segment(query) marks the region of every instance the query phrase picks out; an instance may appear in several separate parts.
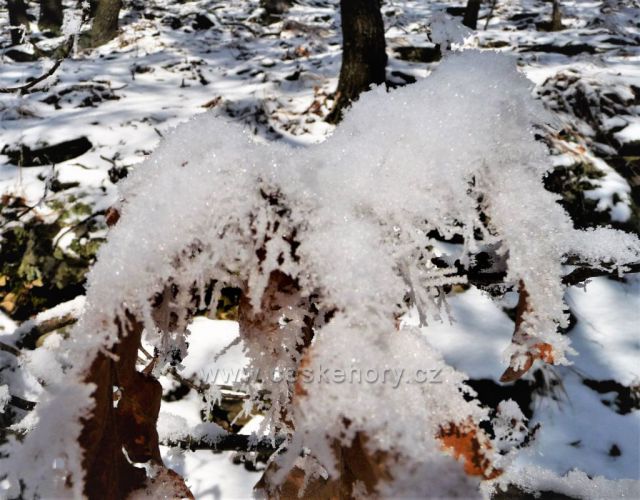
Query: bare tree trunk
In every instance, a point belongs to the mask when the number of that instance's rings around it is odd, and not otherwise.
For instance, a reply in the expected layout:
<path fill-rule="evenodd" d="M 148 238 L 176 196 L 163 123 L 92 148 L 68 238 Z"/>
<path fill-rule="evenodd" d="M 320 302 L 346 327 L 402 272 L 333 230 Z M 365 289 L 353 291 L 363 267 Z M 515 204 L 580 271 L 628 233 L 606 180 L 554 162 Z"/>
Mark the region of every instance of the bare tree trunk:
<path fill-rule="evenodd" d="M 27 14 L 26 6 L 23 0 L 7 0 L 7 5 L 9 17 L 9 23 L 12 27 L 10 30 L 11 39 L 13 46 L 21 43 L 23 36 L 23 32 L 28 31 L 29 21 Z M 24 26 L 23 30 L 20 26 Z"/>
<path fill-rule="evenodd" d="M 562 14 L 560 6 L 560 0 L 553 0 L 552 15 L 550 29 L 552 31 L 561 31 L 564 27 L 562 24 Z"/>
<path fill-rule="evenodd" d="M 465 11 L 463 22 L 464 25 L 472 29 L 476 29 L 481 2 L 481 0 L 468 0 Z"/>
<path fill-rule="evenodd" d="M 117 36 L 118 28 L 118 17 L 122 4 L 122 0 L 99 0 L 96 8 L 91 31 L 91 46 L 96 47 L 109 41 Z"/>
<path fill-rule="evenodd" d="M 340 0 L 341 10 L 343 43 L 342 63 L 334 108 L 328 116 L 327 121 L 331 123 L 337 123 L 341 120 L 344 108 L 357 99 L 360 93 L 369 89 L 372 84 L 381 84 L 385 82 L 386 76 L 385 71 L 387 60 L 384 31 L 384 25 L 380 8 L 380 0 Z"/>
<path fill-rule="evenodd" d="M 48 30 L 59 35 L 63 21 L 63 9 L 62 0 L 40 0 L 40 12 L 38 22 L 39 28 L 44 31 Z"/>

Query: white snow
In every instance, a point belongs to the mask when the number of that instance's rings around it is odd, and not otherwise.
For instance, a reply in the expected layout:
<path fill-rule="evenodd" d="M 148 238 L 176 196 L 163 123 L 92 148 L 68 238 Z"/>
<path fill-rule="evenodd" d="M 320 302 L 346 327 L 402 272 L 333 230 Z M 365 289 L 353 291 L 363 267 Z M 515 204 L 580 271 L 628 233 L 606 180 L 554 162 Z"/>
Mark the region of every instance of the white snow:
<path fill-rule="evenodd" d="M 530 466 L 517 471 L 502 478 L 498 482 L 502 481 L 506 484 L 511 481 L 529 492 L 544 491 L 551 491 L 586 500 L 592 500 L 630 498 L 638 498 L 640 494 L 640 482 L 631 480 L 610 481 L 600 476 L 590 477 L 583 472 L 574 469 L 565 475 L 560 475 L 542 467 L 536 466 Z"/>
<path fill-rule="evenodd" d="M 189 327 L 188 348 L 188 355 L 183 361 L 184 368 L 180 371 L 181 375 L 188 378 L 194 376 L 206 382 L 212 382 L 217 369 L 220 375 L 237 371 L 245 367 L 247 362 L 241 342 L 226 349 L 238 339 L 238 323 L 231 321 L 216 321 L 207 319 L 203 317 L 196 317 Z M 213 360 L 222 354 L 218 360 Z"/>
<path fill-rule="evenodd" d="M 429 343 L 442 353 L 448 364 L 474 378 L 488 378 L 498 381 L 506 366 L 504 351 L 509 344 L 513 333 L 513 323 L 494 301 L 484 293 L 472 288 L 465 293 L 453 295 L 447 299 L 450 308 L 452 321 L 434 321 L 422 330 Z M 474 346 L 471 350 L 460 346 Z"/>
<path fill-rule="evenodd" d="M 627 143 L 640 142 L 640 119 L 634 118 L 627 126 L 620 131 L 614 134 L 615 138 L 620 142 L 624 144 Z"/>
<path fill-rule="evenodd" d="M 0 385 L 0 413 L 4 413 L 5 409 L 11 398 L 9 391 L 9 386 L 7 385 Z"/>
<path fill-rule="evenodd" d="M 162 446 L 161 450 L 164 463 L 170 468 L 186 478 L 187 484 L 198 500 L 217 500 L 222 498 L 237 499 L 249 499 L 254 497 L 253 488 L 260 478 L 261 472 L 254 472 L 244 469 L 243 465 L 232 464 L 232 453 L 215 454 L 207 450 L 183 451 Z"/>
<path fill-rule="evenodd" d="M 172 442 L 185 441 L 189 438 L 214 445 L 220 438 L 228 433 L 214 422 L 202 423 L 190 428 L 186 419 L 177 415 L 165 412 L 161 412 L 159 416 L 157 426 L 159 438 L 161 442 Z"/>
<path fill-rule="evenodd" d="M 535 395 L 532 404 L 533 416 L 528 428 L 540 423 L 541 427 L 529 448 L 518 453 L 513 466 L 517 469 L 535 465 L 562 475 L 575 468 L 594 476 L 601 475 L 609 479 L 637 479 L 640 462 L 638 443 L 640 439 L 640 413 L 636 410 L 623 415 L 616 412 L 614 403 L 607 406 L 603 403 L 615 399 L 616 393 L 601 394 L 583 384 L 583 380 L 614 381 L 628 387 L 636 387 L 640 379 L 640 367 L 637 361 L 640 356 L 640 278 L 631 274 L 625 283 L 599 278 L 591 279 L 585 288 L 569 288 L 566 293 L 566 300 L 578 322 L 568 335 L 577 354 L 569 357 L 573 364 L 547 372 L 548 379 L 561 381 L 561 385 L 548 388 L 549 394 Z M 435 323 L 422 330 L 427 339 L 440 350 L 448 363 L 475 379 L 499 380 L 501 355 L 514 323 L 489 298 L 472 288 L 448 299 L 456 321 L 452 325 Z M 620 456 L 609 456 L 613 444 L 619 448 Z"/>
<path fill-rule="evenodd" d="M 578 319 L 578 323 L 571 333 L 572 342 L 579 354 L 574 361 L 575 367 L 583 377 L 596 380 L 615 380 L 624 385 L 637 384 L 640 379 L 640 366 L 638 362 L 640 354 L 640 276 L 630 275 L 626 284 L 620 284 L 603 278 L 591 279 L 584 290 L 574 288 L 567 290 L 567 302 Z"/>
<path fill-rule="evenodd" d="M 527 420 L 517 403 L 510 399 L 500 402 L 497 408 L 497 416 L 492 421 L 495 437 L 493 441 L 499 451 L 508 451 L 515 446 L 520 445 L 524 443 L 528 430 L 526 424 Z"/>
<path fill-rule="evenodd" d="M 393 335 L 395 315 L 409 284 L 419 291 L 417 307 L 433 309 L 439 286 L 461 282 L 418 258 L 430 256 L 426 232 L 434 228 L 445 235 L 457 230 L 465 236 L 463 262 L 469 262 L 482 245 L 500 245 L 498 253 L 507 256 L 508 283 L 526 282 L 530 307 L 524 326 L 531 338 L 551 343 L 557 363 L 564 363 L 569 341 L 554 330 L 565 323 L 561 258 L 574 253 L 593 265 L 604 259 L 620 265 L 639 259 L 640 244 L 636 238 L 607 228 L 586 232 L 575 231 L 569 218 L 540 181 L 550 165 L 544 146 L 534 140 L 534 124 L 546 116 L 541 106 L 530 98 L 530 86 L 507 56 L 470 51 L 451 54 L 427 80 L 387 95 L 381 88 L 363 96 L 328 142 L 303 150 L 280 144 L 260 145 L 252 142 L 245 131 L 219 118 L 204 116 L 177 129 L 124 184 L 121 220 L 111 232 L 90 275 L 84 316 L 54 353 L 73 365 L 63 374 L 50 367 L 52 381 L 36 412 L 45 417 L 21 446 L 41 449 L 27 476 L 13 465 L 7 470 L 26 479 L 30 491 L 48 491 L 44 473 L 52 459 L 65 456 L 65 470 L 75 478 L 82 478 L 76 441 L 77 421 L 70 421 L 58 444 L 38 441 L 39 434 L 59 425 L 57 416 L 90 411 L 83 376 L 97 352 L 114 344 L 117 333 L 113 318 L 123 315 L 123 305 L 144 321 L 148 338 L 162 355 L 184 347 L 192 289 L 201 290 L 211 281 L 244 287 L 254 307 L 260 304 L 270 273 L 277 269 L 297 279 L 307 294 L 317 290 L 320 306 L 339 311 L 328 325 L 318 331 L 312 362 L 345 363 L 357 353 L 370 352 L 370 361 L 382 363 L 388 352 L 375 353 L 381 343 L 397 353 L 390 360 L 406 358 L 405 344 L 394 345 L 392 338 L 411 343 L 416 334 Z M 332 439 L 350 439 L 357 428 L 370 434 L 377 447 L 395 451 L 401 456 L 445 464 L 433 437 L 438 425 L 464 420 L 464 415 L 483 416 L 472 404 L 452 399 L 463 377 L 445 367 L 429 349 L 415 344 L 415 369 L 427 361 L 447 373 L 440 398 L 416 385 L 390 392 L 386 384 L 355 400 L 346 386 L 336 386 L 334 397 L 324 392 L 302 400 L 289 456 L 296 457 L 302 446 L 308 446 L 330 472 L 334 470 L 329 452 Z M 282 327 L 279 341 L 255 338 L 247 347 L 253 369 L 294 368 L 299 359 L 295 349 L 303 317 L 293 302 L 288 313 L 292 321 Z M 177 291 L 168 307 L 177 315 L 173 332 L 154 321 L 150 299 L 172 281 Z M 281 406 L 287 404 L 290 385 L 278 383 L 268 387 L 274 399 L 265 424 L 277 430 Z M 328 396 L 335 400 L 324 423 L 343 416 L 354 423 L 348 432 L 341 424 L 317 434 Z M 382 397 L 398 400 L 388 408 L 406 411 L 410 402 L 419 405 L 410 412 L 372 417 Z M 414 415 L 434 404 L 435 414 L 425 413 L 421 447 L 416 447 Z M 295 259 L 286 238 L 293 233 L 301 243 Z M 491 225 L 481 223 L 478 202 L 480 195 Z M 64 410 L 59 408 L 61 390 L 69 399 Z M 263 354 L 266 347 L 275 353 L 273 358 Z M 484 236 L 481 244 L 474 235 L 477 230 Z M 512 353 L 528 347 L 512 345 Z"/>
<path fill-rule="evenodd" d="M 447 383 L 433 393 L 416 386 L 370 385 L 359 396 L 346 384 L 305 399 L 298 408 L 301 433 L 292 448 L 310 444 L 330 470 L 332 459 L 325 442 L 336 436 L 348 440 L 335 415 L 348 415 L 385 446 L 422 461 L 423 469 L 399 469 L 385 496 L 416 494 L 434 486 L 443 494 L 477 495 L 477 485 L 460 474 L 460 465 L 436 453 L 437 445 L 427 437 L 416 444 L 414 427 L 426 434 L 445 417 L 484 416 L 472 405 L 451 397 L 464 375 L 497 380 L 503 369 L 513 325 L 498 304 L 474 288 L 443 301 L 437 287 L 465 280 L 417 261 L 437 256 L 452 265 L 456 258 L 466 265 L 477 251 L 496 248 L 506 262 L 511 285 L 525 279 L 535 309 L 528 319 L 533 337 L 554 344 L 559 362 L 566 350 L 572 368 L 558 368 L 567 398 L 538 400 L 531 423 L 544 426 L 530 449 L 521 453 L 504 479 L 534 490 L 549 489 L 584 498 L 639 496 L 637 482 L 613 482 L 576 471 L 559 478 L 576 466 L 588 474 L 613 479 L 638 477 L 638 411 L 619 416 L 601 402 L 612 398 L 583 386 L 581 378 L 610 379 L 629 386 L 638 381 L 638 279 L 622 284 L 596 278 L 584 290 L 564 290 L 559 281 L 564 256 L 578 254 L 594 266 L 604 259 L 620 265 L 638 260 L 638 240 L 611 230 L 575 232 L 552 195 L 542 190 L 540 177 L 553 166 L 571 166 L 570 155 L 550 157 L 533 138 L 532 122 L 560 121 L 529 100 L 529 86 L 508 61 L 495 55 L 452 54 L 422 83 L 387 95 L 381 88 L 363 97 L 333 136 L 320 146 L 300 150 L 285 144 L 255 145 L 253 132 L 299 145 L 318 142 L 333 130 L 321 120 L 332 101 L 326 96 L 335 86 L 339 60 L 335 23 L 320 20 L 335 13 L 335 3 L 295 5 L 290 16 L 303 26 L 288 25 L 279 37 L 256 35 L 232 23 L 250 13 L 251 3 L 238 2 L 210 17 L 217 29 L 199 33 L 165 28 L 160 19 L 136 19 L 114 42 L 89 54 L 75 54 L 49 82 L 51 92 L 72 90 L 54 106 L 40 101 L 44 94 L 0 95 L 2 145 L 53 143 L 85 133 L 95 146 L 86 154 L 56 166 L 20 168 L 5 163 L 0 171 L 0 190 L 38 202 L 45 182 L 56 173 L 62 182 L 82 182 L 75 194 L 99 211 L 121 198 L 105 174 L 110 166 L 140 164 L 166 135 L 167 139 L 123 186 L 122 218 L 92 273 L 86 306 L 80 297 L 69 311 L 87 313 L 67 341 L 57 334 L 24 359 L 25 381 L 7 369 L 2 380 L 39 401 L 38 409 L 20 424 L 31 432 L 24 444 L 10 441 L 11 461 L 2 460 L 2 470 L 14 475 L 1 488 L 16 487 L 15 478 L 26 477 L 28 491 L 68 497 L 66 474 L 81 477 L 77 445 L 78 419 L 90 408 L 89 389 L 78 382 L 94 353 L 114 342 L 113 317 L 128 306 L 143 314 L 150 339 L 163 340 L 150 317 L 149 299 L 172 277 L 182 289 L 205 285 L 211 276 L 248 289 L 256 306 L 272 268 L 294 275 L 328 307 L 341 306 L 334 323 L 319 330 L 317 364 L 323 359 L 350 367 L 352 360 L 397 370 L 439 367 L 446 361 Z M 554 34 L 513 28 L 507 17 L 523 11 L 547 12 L 549 4 L 498 2 L 489 30 L 477 32 L 467 45 L 506 41 L 509 47 L 596 40 L 608 36 L 598 21 L 620 36 L 637 36 L 633 9 L 613 2 L 563 2 L 568 29 Z M 295 344 L 300 312 L 291 306 L 292 324 L 280 331 L 282 342 L 239 342 L 217 361 L 215 355 L 239 338 L 235 323 L 180 317 L 178 331 L 168 333 L 164 343 L 189 342 L 181 373 L 189 379 L 219 369 L 262 368 L 270 360 L 259 353 L 275 345 L 279 364 Z M 588 93 L 602 87 L 627 100 L 640 78 L 633 46 L 594 57 L 520 52 L 520 65 L 538 86 L 565 69 L 579 73 Z M 229 454 L 162 450 L 167 464 L 184 475 L 197 498 L 248 498 L 258 477 L 230 463 Z M 459 41 L 447 16 L 427 29 L 424 21 L 444 5 L 409 1 L 385 4 L 389 46 Z M 583 153 L 604 175 L 587 194 L 618 223 L 630 220 L 630 184 L 600 158 Z M 160 431 L 164 437 L 219 432 L 216 427 L 201 428 L 201 398 L 192 391 L 185 399 L 163 405 Z M 42 71 L 42 63 L 16 64 L 3 59 L 0 85 L 15 85 Z M 637 117 L 608 117 L 602 124 L 606 131 L 629 124 L 614 136 L 621 144 L 638 140 Z M 416 304 L 400 333 L 390 319 L 406 311 L 398 305 L 410 283 Z M 392 59 L 388 68 L 424 78 L 434 67 Z M 198 11 L 204 2 L 159 2 L 166 16 Z M 466 235 L 464 246 L 444 244 L 423 236 L 430 229 Z M 293 213 L 277 217 L 258 191 L 280 194 Z M 305 237 L 296 262 L 284 241 L 292 227 Z M 555 334 L 557 323 L 564 323 L 567 305 L 579 319 L 567 338 Z M 110 97 L 96 107 L 78 108 L 84 97 L 94 95 L 100 85 Z M 243 432 L 264 432 L 277 410 L 256 419 Z M 177 267 L 175 259 L 189 244 L 203 253 Z M 324 414 L 331 435 L 319 436 L 311 424 Z M 489 228 L 478 220 L 478 196 L 490 218 Z M 251 124 L 248 129 L 211 117 L 213 113 Z M 590 137 L 594 127 L 579 120 L 575 128 Z M 198 113 L 206 113 L 173 133 L 172 127 Z M 265 244 L 266 261 L 258 263 L 254 249 Z M 55 213 L 42 202 L 37 213 L 48 218 Z M 0 315 L 9 339 L 15 325 Z M 77 21 L 67 19 L 65 33 L 77 31 Z M 612 443 L 622 449 L 621 457 L 608 456 Z M 517 417 L 517 408 L 502 404 L 505 414 Z M 179 311 L 189 300 L 181 294 L 174 305 Z M 46 389 L 36 388 L 35 375 L 47 380 Z M 407 401 L 410 415 L 393 413 Z M 290 387 L 280 383 L 281 395 L 286 402 Z M 428 319 L 428 327 L 413 331 L 420 319 Z M 396 402 L 378 412 L 380 400 Z M 475 229 L 483 232 L 484 241 L 474 241 Z M 45 312 L 38 320 L 68 311 Z M 381 342 L 369 347 L 366 334 Z M 283 79 L 301 69 L 298 80 Z M 340 402 L 327 408 L 325 397 Z M 321 113 L 304 112 L 317 104 Z M 82 481 L 74 481 L 78 497 Z"/>

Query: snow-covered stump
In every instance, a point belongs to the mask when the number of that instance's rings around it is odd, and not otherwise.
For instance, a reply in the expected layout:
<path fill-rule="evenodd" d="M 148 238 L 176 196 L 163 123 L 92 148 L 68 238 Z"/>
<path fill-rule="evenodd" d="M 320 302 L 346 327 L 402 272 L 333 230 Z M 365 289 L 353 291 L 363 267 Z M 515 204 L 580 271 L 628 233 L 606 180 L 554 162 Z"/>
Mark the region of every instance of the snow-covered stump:
<path fill-rule="evenodd" d="M 188 351 L 187 327 L 193 315 L 206 313 L 226 285 L 240 289 L 240 332 L 253 371 L 292 373 L 293 377 L 250 385 L 246 411 L 266 393 L 271 403 L 260 430 L 286 437 L 286 444 L 274 454 L 260 487 L 272 496 L 308 490 L 320 494 L 399 496 L 480 496 L 480 482 L 489 486 L 503 480 L 532 487 L 533 479 L 509 479 L 509 464 L 515 451 L 483 434 L 478 425 L 489 417 L 464 382 L 466 376 L 447 365 L 406 313 L 415 311 L 423 324 L 447 314 L 445 289 L 467 282 L 467 274 L 501 276 L 503 290 L 519 286 L 521 301 L 513 344 L 505 353 L 507 378 L 518 378 L 537 361 L 568 364 L 569 340 L 556 331 L 566 323 L 563 277 L 566 258 L 597 269 L 620 273 L 640 259 L 640 243 L 636 237 L 609 228 L 579 232 L 541 180 L 551 166 L 545 146 L 535 140 L 536 127 L 549 119 L 509 57 L 472 51 L 449 55 L 424 82 L 390 93 L 378 88 L 362 97 L 330 139 L 320 145 L 299 150 L 283 144 L 258 145 L 240 127 L 206 115 L 178 128 L 125 183 L 119 219 L 90 274 L 84 314 L 67 339 L 38 354 L 27 367 L 46 383 L 35 411 L 28 418 L 24 441 L 13 439 L 0 448 L 4 490 L 9 497 L 147 494 L 190 495 L 181 479 L 161 464 L 156 426 L 160 392 L 154 377 L 169 363 L 177 367 Z M 154 362 L 145 368 L 135 366 L 141 337 L 154 347 Z M 371 372 L 389 377 L 380 383 L 361 383 L 346 376 Z M 427 379 L 402 380 L 399 370 L 415 374 L 426 371 Z M 521 414 L 505 405 L 503 421 L 517 421 Z M 341 380 L 326 384 L 319 379 L 327 368 Z M 442 242 L 461 234 L 461 246 Z"/>

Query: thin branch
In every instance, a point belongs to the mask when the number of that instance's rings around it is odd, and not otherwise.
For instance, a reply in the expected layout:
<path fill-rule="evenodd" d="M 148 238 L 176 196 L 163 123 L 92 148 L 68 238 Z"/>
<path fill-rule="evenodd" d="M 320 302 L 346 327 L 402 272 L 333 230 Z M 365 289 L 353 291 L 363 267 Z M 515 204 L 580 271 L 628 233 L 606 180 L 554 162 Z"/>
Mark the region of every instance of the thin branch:
<path fill-rule="evenodd" d="M 583 282 L 591 278 L 607 276 L 613 277 L 617 277 L 621 274 L 615 269 L 607 269 L 587 267 L 578 267 L 562 278 L 562 283 L 567 286 L 574 286 Z M 469 284 L 476 286 L 480 288 L 495 285 L 502 284 L 506 276 L 506 272 L 498 272 L 488 273 L 478 272 L 471 269 L 466 274 Z M 622 274 L 630 274 L 640 272 L 640 262 L 625 265 L 626 271 Z M 464 276 L 465 272 L 460 272 L 461 276 Z"/>
<path fill-rule="evenodd" d="M 42 196 L 35 204 L 31 206 L 24 204 L 25 209 L 13 218 L 5 217 L 4 223 L 0 224 L 0 229 L 4 228 L 4 227 L 13 222 L 20 220 L 21 218 L 41 205 L 46 198 L 48 194 L 50 186 L 48 180 L 46 181 L 44 187 L 44 192 Z M 55 173 L 55 165 L 52 165 L 52 175 L 56 174 Z"/>
<path fill-rule="evenodd" d="M 43 320 L 39 322 L 29 321 L 20 326 L 16 331 L 19 337 L 18 343 L 19 347 L 35 348 L 36 340 L 41 336 L 72 324 L 76 322 L 78 318 L 72 312 L 59 316 Z"/>
<path fill-rule="evenodd" d="M 255 36 L 259 36 L 261 34 L 257 30 L 242 22 L 234 21 L 230 21 L 224 20 L 214 11 L 209 12 L 220 24 L 230 26 L 237 26 L 248 30 L 251 34 Z"/>
<path fill-rule="evenodd" d="M 0 351 L 6 352 L 11 354 L 17 357 L 20 356 L 21 353 L 19 349 L 3 342 L 0 342 Z"/>
<path fill-rule="evenodd" d="M 14 87 L 0 87 L 0 93 L 21 93 L 30 89 L 48 78 L 54 74 L 60 66 L 64 60 L 68 57 L 72 50 L 74 45 L 75 35 L 73 34 L 67 37 L 67 38 L 59 48 L 62 47 L 62 52 L 50 69 L 38 77 L 22 85 Z M 87 19 L 88 15 L 88 9 L 84 9 L 81 20 L 81 27 Z M 40 49 L 33 43 L 32 44 L 37 55 L 41 53 Z"/>
<path fill-rule="evenodd" d="M 506 272 L 487 272 L 487 273 L 475 271 L 474 269 L 470 269 L 466 274 L 467 279 L 469 284 L 473 285 L 479 288 L 487 287 L 489 286 L 503 284 L 506 277 Z M 465 272 L 461 272 L 460 275 L 465 277 Z"/>
<path fill-rule="evenodd" d="M 578 267 L 562 279 L 563 283 L 568 286 L 573 286 L 583 282 L 591 278 L 606 276 L 616 277 L 620 276 L 618 272 L 614 270 L 610 270 L 584 267 Z M 624 274 L 640 273 L 640 262 L 629 264 L 625 266 L 628 270 Z"/>
<path fill-rule="evenodd" d="M 60 66 L 64 60 L 64 58 L 57 60 L 53 66 L 45 73 L 25 84 L 17 87 L 0 87 L 0 94 L 11 94 L 15 92 L 22 92 L 31 88 L 37 85 L 42 81 L 45 80 L 55 73 Z"/>
<path fill-rule="evenodd" d="M 106 215 L 106 210 L 99 210 L 74 224 L 68 227 L 57 236 L 54 241 L 52 247 L 52 251 L 57 248 L 62 238 L 69 233 L 73 231 L 97 217 L 100 216 Z"/>
<path fill-rule="evenodd" d="M 283 436 L 278 436 L 273 440 L 270 438 L 264 437 L 256 440 L 255 436 L 250 435 L 228 434 L 212 442 L 200 439 L 168 440 L 161 442 L 164 445 L 192 451 L 199 450 L 211 450 L 217 452 L 231 451 L 244 452 L 255 452 L 263 454 L 273 454 L 286 440 Z"/>
<path fill-rule="evenodd" d="M 35 402 L 29 401 L 17 396 L 11 395 L 9 402 L 10 405 L 25 411 L 31 411 L 35 408 L 36 404 Z"/>
<path fill-rule="evenodd" d="M 210 387 L 210 385 L 205 383 L 198 383 L 191 380 L 182 376 L 175 367 L 171 367 L 167 370 L 167 374 L 171 375 L 176 381 L 200 394 L 204 394 Z"/>
<path fill-rule="evenodd" d="M 486 19 L 484 27 L 485 32 L 488 29 L 489 23 L 493 16 L 494 10 L 496 6 L 497 2 L 497 0 L 493 0 L 491 4 L 490 10 L 486 18 Z"/>
<path fill-rule="evenodd" d="M 17 430 L 7 427 L 1 427 L 0 430 L 0 435 L 4 434 L 7 435 L 11 435 L 21 441 L 26 437 L 26 432 L 23 430 Z"/>
<path fill-rule="evenodd" d="M 203 382 L 197 382 L 182 376 L 175 367 L 170 367 L 166 372 L 167 375 L 171 375 L 177 382 L 193 390 L 199 394 L 203 394 L 211 388 L 211 384 Z M 249 399 L 249 395 L 245 393 L 235 390 L 230 386 L 216 384 L 215 386 L 221 393 L 223 401 L 241 401 Z"/>
<path fill-rule="evenodd" d="M 49 70 L 43 74 L 36 78 L 23 85 L 15 87 L 5 87 L 7 88 L 0 87 L 0 93 L 13 93 L 22 92 L 29 89 L 33 87 L 39 83 L 45 80 L 54 74 L 61 64 L 66 56 L 65 57 L 59 58 Z"/>

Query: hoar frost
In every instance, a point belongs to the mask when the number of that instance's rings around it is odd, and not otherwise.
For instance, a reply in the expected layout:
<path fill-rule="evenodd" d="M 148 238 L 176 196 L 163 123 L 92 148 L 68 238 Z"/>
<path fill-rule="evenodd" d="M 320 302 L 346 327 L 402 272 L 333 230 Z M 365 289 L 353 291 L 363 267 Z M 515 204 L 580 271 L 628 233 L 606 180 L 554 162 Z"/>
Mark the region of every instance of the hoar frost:
<path fill-rule="evenodd" d="M 276 482 L 302 459 L 335 475 L 334 443 L 348 446 L 357 432 L 368 436 L 367 446 L 397 459 L 390 467 L 393 480 L 379 487 L 387 496 L 424 492 L 444 496 L 477 494 L 477 484 L 464 476 L 460 463 L 442 452 L 435 433 L 448 423 L 479 423 L 487 414 L 462 396 L 464 375 L 447 366 L 414 326 L 396 326 L 408 307 L 419 308 L 422 318 L 438 315 L 443 304 L 442 286 L 466 282 L 457 267 L 436 266 L 435 232 L 446 239 L 460 233 L 465 241 L 459 264 L 468 268 L 482 250 L 494 254 L 496 271 L 506 270 L 506 284 L 525 284 L 529 299 L 522 326 L 529 343 L 549 343 L 556 363 L 565 363 L 569 340 L 556 332 L 567 323 L 561 279 L 563 260 L 570 255 L 589 265 L 619 267 L 639 259 L 640 245 L 635 237 L 610 229 L 577 231 L 555 196 L 543 188 L 542 179 L 551 165 L 545 145 L 535 140 L 536 125 L 551 121 L 540 104 L 531 98 L 529 84 L 509 58 L 493 53 L 468 51 L 449 55 L 427 80 L 387 94 L 382 87 L 364 95 L 325 144 L 299 149 L 280 143 L 260 145 L 238 126 L 206 114 L 180 127 L 124 182 L 120 222 L 113 228 L 90 275 L 84 315 L 57 350 L 61 371 L 48 385 L 37 410 L 39 425 L 20 443 L 12 440 L 2 447 L 2 466 L 14 488 L 23 479 L 27 495 L 46 495 L 60 487 L 51 473 L 52 463 L 62 464 L 76 494 L 82 492 L 83 473 L 79 446 L 80 418 L 92 412 L 91 389 L 82 382 L 97 353 L 108 351 L 118 339 L 117 319 L 131 313 L 144 324 L 146 335 L 166 361 L 178 360 L 186 353 L 186 328 L 195 310 L 194 296 L 212 286 L 214 301 L 222 286 L 240 287 L 246 300 L 243 340 L 254 369 L 314 367 L 431 368 L 443 371 L 442 385 L 312 386 L 297 389 L 293 383 L 264 384 L 272 403 L 263 427 L 290 435 L 287 453 L 277 456 Z M 314 311 L 313 342 L 305 335 L 309 310 Z M 153 307 L 158 297 L 164 297 L 162 318 Z M 529 346 L 513 345 L 509 355 Z"/>

